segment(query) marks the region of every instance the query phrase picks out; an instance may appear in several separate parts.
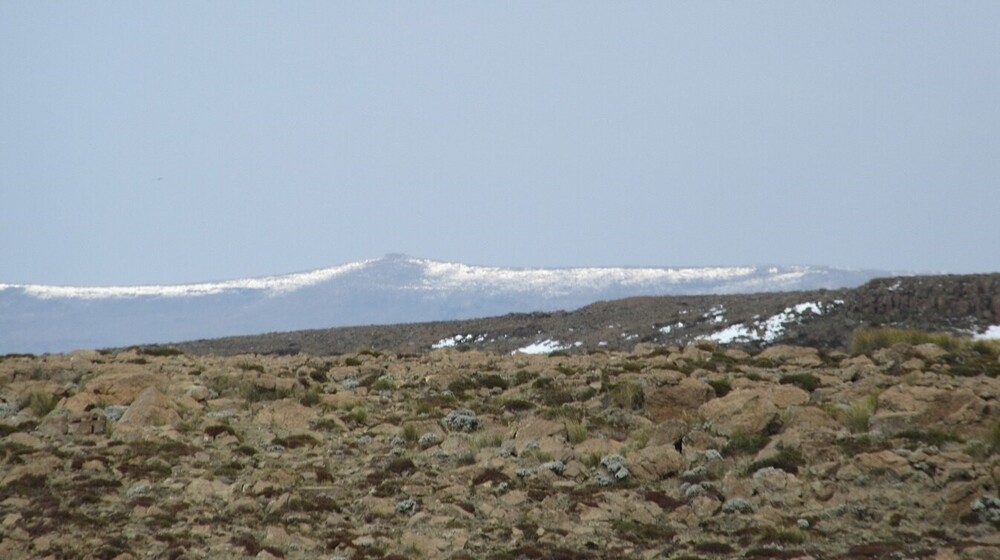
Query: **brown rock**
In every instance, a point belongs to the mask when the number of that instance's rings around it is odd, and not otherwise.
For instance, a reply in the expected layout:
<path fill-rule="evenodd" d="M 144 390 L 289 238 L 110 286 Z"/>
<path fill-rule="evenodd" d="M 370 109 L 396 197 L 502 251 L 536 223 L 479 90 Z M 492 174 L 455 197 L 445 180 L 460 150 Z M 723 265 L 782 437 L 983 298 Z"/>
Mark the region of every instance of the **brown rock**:
<path fill-rule="evenodd" d="M 565 426 L 563 422 L 553 421 L 538 417 L 533 417 L 517 428 L 513 438 L 515 450 L 519 454 L 528 448 L 537 446 L 544 451 L 551 453 L 563 449 L 565 441 Z"/>
<path fill-rule="evenodd" d="M 633 476 L 641 481 L 650 481 L 662 479 L 669 475 L 674 474 L 684 469 L 686 465 L 682 455 L 671 445 L 661 445 L 657 446 L 648 446 L 639 451 L 638 455 L 630 455 L 628 467 Z"/>
<path fill-rule="evenodd" d="M 914 422 L 921 426 L 940 424 L 951 426 L 978 422 L 984 415 L 986 408 L 986 402 L 969 389 L 963 388 L 948 390 L 934 387 L 914 386 L 900 384 L 891 387 L 880 394 L 878 398 L 878 412 L 883 415 L 890 412 L 911 414 Z"/>
<path fill-rule="evenodd" d="M 803 347 L 787 345 L 775 345 L 767 348 L 758 355 L 759 359 L 769 359 L 775 362 L 801 366 L 806 367 L 813 367 L 822 365 L 822 360 L 819 356 L 817 349 L 809 347 Z"/>
<path fill-rule="evenodd" d="M 143 372 L 133 372 L 131 373 L 115 373 L 103 375 L 94 379 L 86 384 L 86 390 L 96 396 L 98 400 L 108 404 L 127 405 L 131 403 L 147 388 L 161 384 L 164 380 L 151 373 Z"/>
<path fill-rule="evenodd" d="M 655 428 L 648 442 L 648 446 L 668 445 L 672 446 L 683 439 L 690 431 L 690 427 L 685 421 L 678 419 L 671 419 L 660 423 Z"/>
<path fill-rule="evenodd" d="M 117 427 L 140 427 L 151 426 L 174 425 L 180 422 L 180 418 L 177 412 L 175 404 L 156 388 L 150 386 L 138 395 L 117 423 Z"/>
<path fill-rule="evenodd" d="M 694 411 L 700 406 L 715 397 L 715 391 L 711 386 L 700 380 L 689 378 L 684 378 L 676 385 L 670 385 L 646 389 L 645 402 L 649 417 L 653 422 L 658 423 L 674 418 L 680 418 Z"/>
<path fill-rule="evenodd" d="M 253 419 L 254 424 L 274 432 L 289 433 L 302 433 L 310 430 L 312 420 L 316 417 L 316 412 L 313 408 L 307 407 L 292 399 L 282 399 L 266 403 Z"/>
<path fill-rule="evenodd" d="M 870 474 L 890 474 L 899 479 L 907 478 L 913 471 L 908 460 L 889 450 L 885 450 L 873 453 L 862 453 L 857 455 L 854 459 L 857 466 L 861 471 Z"/>
<path fill-rule="evenodd" d="M 755 434 L 766 432 L 779 420 L 779 410 L 768 397 L 767 392 L 754 389 L 738 389 L 723 397 L 712 400 L 699 407 L 698 412 L 710 424 L 712 431 L 720 435 L 731 436 L 736 433 Z"/>

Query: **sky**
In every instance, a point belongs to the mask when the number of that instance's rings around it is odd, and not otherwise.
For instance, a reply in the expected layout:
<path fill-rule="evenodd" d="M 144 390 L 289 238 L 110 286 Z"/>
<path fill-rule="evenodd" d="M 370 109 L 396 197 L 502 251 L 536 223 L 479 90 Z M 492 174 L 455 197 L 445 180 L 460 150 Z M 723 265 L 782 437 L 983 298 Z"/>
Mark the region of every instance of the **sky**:
<path fill-rule="evenodd" d="M 202 2 L 62 2 L 5 0 L 0 12 L 0 282 L 85 286 L 186 283 L 292 273 L 399 253 L 443 261 L 510 267 L 816 265 L 901 271 L 965 273 L 1000 270 L 1000 1 L 677 2 L 501 1 L 491 2 Z"/>

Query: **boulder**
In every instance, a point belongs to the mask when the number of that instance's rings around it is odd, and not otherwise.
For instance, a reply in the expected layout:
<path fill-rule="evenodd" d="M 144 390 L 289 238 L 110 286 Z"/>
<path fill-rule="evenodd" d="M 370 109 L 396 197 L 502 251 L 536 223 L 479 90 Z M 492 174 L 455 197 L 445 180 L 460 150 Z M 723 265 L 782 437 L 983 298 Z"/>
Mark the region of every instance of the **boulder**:
<path fill-rule="evenodd" d="M 758 355 L 758 359 L 768 359 L 777 363 L 788 364 L 806 367 L 813 367 L 822 365 L 823 362 L 818 353 L 817 349 L 809 347 L 803 347 L 779 344 L 767 348 Z"/>
<path fill-rule="evenodd" d="M 889 450 L 884 450 L 879 452 L 858 454 L 854 459 L 856 466 L 863 472 L 870 475 L 891 475 L 898 479 L 904 479 L 914 472 L 907 459 Z"/>
<path fill-rule="evenodd" d="M 313 408 L 307 407 L 292 399 L 280 399 L 266 404 L 254 417 L 253 421 L 255 425 L 267 428 L 274 432 L 291 433 L 301 433 L 310 431 L 312 421 L 316 416 L 316 412 Z"/>
<path fill-rule="evenodd" d="M 938 427 L 951 427 L 978 422 L 987 410 L 986 402 L 969 389 L 963 387 L 955 389 L 904 385 L 900 384 L 891 387 L 880 394 L 878 398 L 877 418 L 888 413 L 903 413 L 909 415 L 917 426 L 941 425 Z"/>
<path fill-rule="evenodd" d="M 757 434 L 771 431 L 775 424 L 779 422 L 779 410 L 768 396 L 768 391 L 753 389 L 738 389 L 721 398 L 714 399 L 699 407 L 698 412 L 706 421 L 714 432 L 720 435 L 731 436 L 736 433 L 751 434 Z"/>
<path fill-rule="evenodd" d="M 86 391 L 92 393 L 99 400 L 107 404 L 127 405 L 131 403 L 144 391 L 148 388 L 162 383 L 163 379 L 151 373 L 143 372 L 135 372 L 133 373 L 112 373 L 103 375 L 92 380 L 86 384 Z"/>
<path fill-rule="evenodd" d="M 655 446 L 648 446 L 639 451 L 638 455 L 630 455 L 629 468 L 633 476 L 640 481 L 650 481 L 659 480 L 683 470 L 686 465 L 685 460 L 673 445 L 659 445 Z"/>
<path fill-rule="evenodd" d="M 683 378 L 675 385 L 648 388 L 645 397 L 645 402 L 649 417 L 654 423 L 660 423 L 670 419 L 679 418 L 698 409 L 698 407 L 716 397 L 715 391 L 711 386 L 700 380 L 689 378 Z"/>
<path fill-rule="evenodd" d="M 675 445 L 685 437 L 690 431 L 690 427 L 685 421 L 677 419 L 671 419 L 660 423 L 655 428 L 648 442 L 649 446 L 664 445 Z"/>
<path fill-rule="evenodd" d="M 180 417 L 173 402 L 155 387 L 150 386 L 139 394 L 119 420 L 117 425 L 127 427 L 137 427 L 171 425 L 175 425 L 180 422 Z"/>
<path fill-rule="evenodd" d="M 518 428 L 513 437 L 515 450 L 519 455 L 525 450 L 533 446 L 548 452 L 559 450 L 563 447 L 565 430 L 564 423 L 535 417 Z"/>

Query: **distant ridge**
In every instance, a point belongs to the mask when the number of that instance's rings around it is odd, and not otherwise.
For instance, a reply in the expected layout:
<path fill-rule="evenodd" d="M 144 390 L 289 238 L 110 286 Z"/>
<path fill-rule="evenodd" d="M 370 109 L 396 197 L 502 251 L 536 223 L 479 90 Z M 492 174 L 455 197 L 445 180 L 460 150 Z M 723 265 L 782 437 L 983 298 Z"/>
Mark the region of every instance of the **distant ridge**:
<path fill-rule="evenodd" d="M 302 273 L 209 283 L 158 286 L 76 287 L 15 284 L 0 284 L 0 353 L 23 352 L 40 353 L 284 331 L 345 326 L 455 320 L 523 312 L 577 309 L 593 302 L 639 296 L 750 293 L 844 288 L 853 287 L 889 272 L 806 266 L 666 267 L 509 268 L 465 265 L 392 254 L 386 256 Z"/>
<path fill-rule="evenodd" d="M 783 344 L 810 346 L 829 351 L 848 350 L 856 329 L 868 326 L 888 326 L 1000 339 L 1000 274 L 916 276 L 874 279 L 859 287 L 847 289 L 719 295 L 634 297 L 594 303 L 573 311 L 518 313 L 467 320 L 322 329 L 192 341 L 174 346 L 187 353 L 210 355 L 260 354 L 294 354 L 329 355 L 367 350 L 408 354 L 440 348 L 472 349 L 498 353 L 518 352 L 531 353 L 613 351 L 634 351 L 638 345 L 681 346 L 700 341 L 756 347 Z"/>

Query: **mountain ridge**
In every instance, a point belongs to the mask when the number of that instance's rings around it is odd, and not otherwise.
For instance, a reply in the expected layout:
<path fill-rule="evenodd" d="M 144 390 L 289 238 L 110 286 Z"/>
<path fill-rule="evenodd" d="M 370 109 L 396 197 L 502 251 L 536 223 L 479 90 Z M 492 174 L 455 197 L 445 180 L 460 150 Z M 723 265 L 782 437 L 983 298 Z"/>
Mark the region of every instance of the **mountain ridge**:
<path fill-rule="evenodd" d="M 189 341 L 174 345 L 187 353 L 208 355 L 265 354 L 283 355 L 296 354 L 330 355 L 361 351 L 420 353 L 437 348 L 454 347 L 500 353 L 521 352 L 533 353 L 611 351 L 634 351 L 637 345 L 683 346 L 700 340 L 757 347 L 782 344 L 811 346 L 831 350 L 846 350 L 856 329 L 867 326 L 891 326 L 969 335 L 995 331 L 1000 322 L 1000 273 L 993 274 L 898 277 L 875 279 L 853 289 L 691 296 L 646 296 L 596 302 L 571 311 L 519 313 L 463 320 L 360 326 L 270 333 Z"/>
<path fill-rule="evenodd" d="M 884 272 L 821 267 L 787 266 L 668 268 L 643 267 L 509 268 L 465 265 L 391 254 L 384 257 L 286 275 L 193 284 L 158 286 L 76 287 L 23 284 L 0 284 L 0 352 L 58 352 L 81 348 L 100 348 L 306 329 L 467 319 L 523 312 L 575 309 L 597 301 L 655 295 L 741 293 L 852 287 Z"/>

